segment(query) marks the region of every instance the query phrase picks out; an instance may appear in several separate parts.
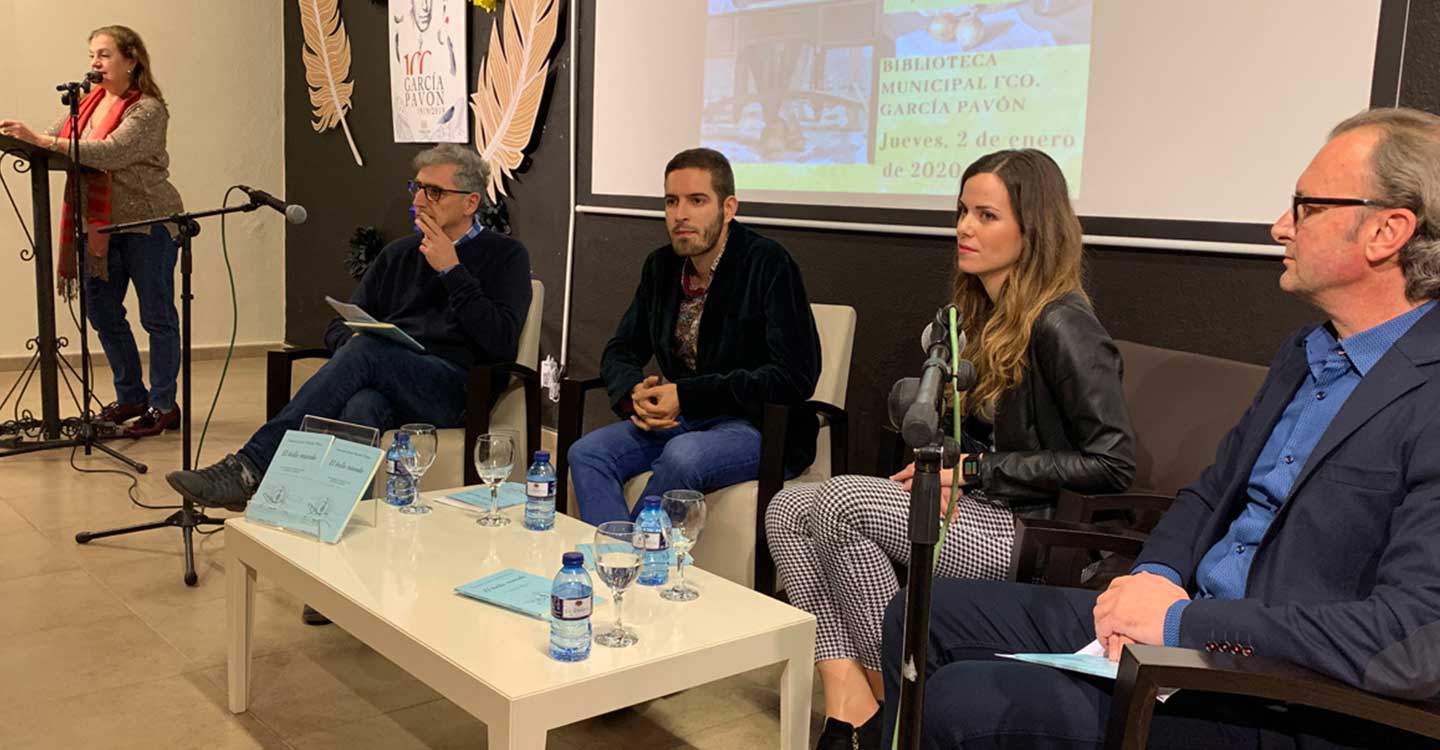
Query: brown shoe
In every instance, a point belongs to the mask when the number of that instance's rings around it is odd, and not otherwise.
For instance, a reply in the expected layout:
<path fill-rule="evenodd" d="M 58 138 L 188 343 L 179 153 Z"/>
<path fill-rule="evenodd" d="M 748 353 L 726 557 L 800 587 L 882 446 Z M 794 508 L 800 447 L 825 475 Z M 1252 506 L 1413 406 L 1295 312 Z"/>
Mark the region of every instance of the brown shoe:
<path fill-rule="evenodd" d="M 132 424 L 125 429 L 124 433 L 127 437 L 140 438 L 158 435 L 167 430 L 177 429 L 180 425 L 181 410 L 178 405 L 169 410 L 162 412 L 152 407 L 147 409 L 143 415 Z"/>
<path fill-rule="evenodd" d="M 145 402 L 122 404 L 117 401 L 104 406 L 98 414 L 98 419 L 119 426 L 130 420 L 143 415 L 147 411 Z"/>

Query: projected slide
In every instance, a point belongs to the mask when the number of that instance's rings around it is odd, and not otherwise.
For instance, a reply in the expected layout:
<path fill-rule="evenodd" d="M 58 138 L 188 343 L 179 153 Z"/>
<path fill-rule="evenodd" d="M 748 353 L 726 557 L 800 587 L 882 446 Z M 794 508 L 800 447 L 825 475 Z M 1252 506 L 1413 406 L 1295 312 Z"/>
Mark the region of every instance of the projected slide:
<path fill-rule="evenodd" d="M 1073 195 L 1079 194 L 1089 80 L 1092 0 L 1039 0 L 968 2 L 949 0 L 708 0 L 700 141 L 731 158 L 739 184 L 767 190 L 885 194 L 953 195 L 964 168 L 979 155 L 1000 149 L 1031 147 L 1045 150 L 1063 167 Z"/>

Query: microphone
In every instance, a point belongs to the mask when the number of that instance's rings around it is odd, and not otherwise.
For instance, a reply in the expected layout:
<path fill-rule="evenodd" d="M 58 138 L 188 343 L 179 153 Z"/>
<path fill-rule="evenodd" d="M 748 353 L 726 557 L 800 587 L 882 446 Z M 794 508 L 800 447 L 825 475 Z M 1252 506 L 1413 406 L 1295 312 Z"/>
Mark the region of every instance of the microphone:
<path fill-rule="evenodd" d="M 945 345 L 948 352 L 949 338 L 949 311 L 956 305 L 948 304 L 939 309 L 934 319 L 926 325 L 921 334 L 921 350 L 929 353 L 932 347 L 941 344 Z M 956 332 L 958 348 L 963 351 L 967 343 L 967 338 L 963 329 Z M 957 323 L 963 323 L 962 316 L 957 313 Z"/>
<path fill-rule="evenodd" d="M 908 378 L 899 382 L 892 388 L 890 404 L 892 419 L 902 405 L 907 403 L 899 430 L 910 447 L 918 447 L 930 444 L 938 433 L 939 423 L 939 410 L 944 382 L 953 375 L 960 375 L 961 381 L 958 386 L 963 390 L 973 386 L 976 376 L 973 365 L 963 360 L 957 372 L 951 373 L 949 362 L 951 356 L 949 314 L 954 305 L 946 305 L 938 311 L 935 319 L 922 332 L 922 344 L 928 355 L 921 377 L 912 386 Z M 957 344 L 962 350 L 965 345 L 964 331 L 957 331 Z"/>
<path fill-rule="evenodd" d="M 84 78 L 87 81 L 91 83 L 99 83 L 103 81 L 103 74 L 98 71 L 90 70 L 85 73 Z"/>
<path fill-rule="evenodd" d="M 236 187 L 246 193 L 252 202 L 269 207 L 285 215 L 287 222 L 293 224 L 302 224 L 308 219 L 308 213 L 304 207 L 298 204 L 288 203 L 264 191 L 244 185 L 237 185 Z"/>

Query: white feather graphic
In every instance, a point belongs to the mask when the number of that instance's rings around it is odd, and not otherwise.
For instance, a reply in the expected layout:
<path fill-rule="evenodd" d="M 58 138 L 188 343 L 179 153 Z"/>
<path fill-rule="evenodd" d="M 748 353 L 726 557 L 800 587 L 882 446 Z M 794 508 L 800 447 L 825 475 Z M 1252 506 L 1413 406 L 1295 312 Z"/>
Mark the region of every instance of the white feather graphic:
<path fill-rule="evenodd" d="M 348 80 L 351 61 L 350 43 L 339 14 L 338 0 L 299 0 L 304 43 L 302 54 L 315 122 L 311 123 L 317 133 L 334 128 L 337 124 L 341 126 L 357 165 L 364 165 L 344 117 L 351 108 L 351 99 L 354 83 Z"/>
<path fill-rule="evenodd" d="M 492 168 L 487 193 L 492 200 L 507 192 L 504 179 L 512 177 L 523 161 L 525 149 L 530 146 L 544 92 L 550 54 L 555 44 L 558 25 L 558 0 L 508 0 L 504 5 L 504 35 L 502 41 L 499 18 L 492 27 L 487 56 L 480 66 L 476 91 L 471 97 L 476 123 L 476 148 Z"/>

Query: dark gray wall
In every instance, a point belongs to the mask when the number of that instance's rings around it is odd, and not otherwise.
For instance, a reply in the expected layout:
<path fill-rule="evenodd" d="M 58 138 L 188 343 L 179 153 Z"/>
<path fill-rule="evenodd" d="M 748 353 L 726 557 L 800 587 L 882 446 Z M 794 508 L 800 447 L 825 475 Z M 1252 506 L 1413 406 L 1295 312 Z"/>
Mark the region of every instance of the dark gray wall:
<path fill-rule="evenodd" d="M 309 128 L 308 104 L 300 64 L 298 19 L 287 5 L 287 186 L 290 198 L 307 204 L 316 218 L 287 237 L 287 336 L 294 342 L 314 342 L 329 315 L 321 295 L 347 293 L 351 285 L 337 261 L 350 231 L 356 223 L 379 223 L 390 237 L 405 227 L 406 194 L 401 190 L 414 149 L 391 145 L 384 58 L 372 50 L 385 44 L 383 9 L 351 1 L 343 8 L 352 39 L 359 87 L 355 105 L 364 121 L 351 120 L 368 166 L 355 168 L 340 134 L 315 135 Z M 1089 288 L 1102 321 L 1116 338 L 1265 364 L 1288 331 L 1317 317 L 1313 310 L 1280 292 L 1276 284 L 1281 268 L 1276 259 L 1093 246 L 1089 258 Z M 855 420 L 854 469 L 866 470 L 876 456 L 875 435 L 884 418 L 884 398 L 893 380 L 913 373 L 919 366 L 918 332 L 949 292 L 952 243 L 947 240 L 828 231 L 760 229 L 786 245 L 802 267 L 812 300 L 854 305 L 858 319 L 848 403 Z M 652 219 L 580 215 L 577 226 L 570 364 L 572 375 L 594 375 L 602 346 L 629 300 L 644 255 L 665 241 L 662 222 Z M 530 249 L 535 272 L 548 286 L 543 349 L 558 352 L 567 204 L 566 71 L 560 63 L 544 131 L 531 171 L 523 175 L 510 204 L 515 233 Z M 1440 53 L 1433 42 L 1440 33 L 1440 4 L 1416 3 L 1409 14 L 1401 103 L 1440 112 Z M 471 76 L 489 30 L 490 15 L 472 8 Z M 1275 212 L 1284 210 L 1288 185 L 1276 186 Z M 592 421 L 605 419 L 599 398 L 587 405 Z M 582 69 L 579 112 L 588 112 L 588 93 Z M 589 144 L 580 139 L 578 158 L 587 163 Z M 1319 132 L 1331 123 L 1314 123 Z"/>
<path fill-rule="evenodd" d="M 286 199 L 307 206 L 311 218 L 303 225 L 286 228 L 286 340 L 297 345 L 317 345 L 333 312 L 322 300 L 326 294 L 346 299 L 355 285 L 342 266 L 349 239 L 356 225 L 376 226 L 387 242 L 412 231 L 408 211 L 410 199 L 404 185 L 414 174 L 410 163 L 413 156 L 429 144 L 394 144 L 390 110 L 386 5 L 350 0 L 342 4 L 342 15 L 352 46 L 353 111 L 347 120 L 366 165 L 357 167 L 340 130 L 316 134 L 311 127 L 311 111 L 301 58 L 302 33 L 295 3 L 284 5 L 286 148 Z M 513 233 L 529 249 L 533 275 L 545 284 L 547 299 L 542 329 L 542 352 L 558 352 L 568 210 L 568 21 L 561 12 L 559 47 L 551 67 L 551 86 L 537 144 L 527 170 L 510 185 L 512 196 L 506 199 Z M 469 13 L 468 86 L 474 91 L 476 71 L 487 50 L 492 23 L 496 17 L 466 0 L 450 0 L 451 11 Z"/>

